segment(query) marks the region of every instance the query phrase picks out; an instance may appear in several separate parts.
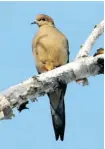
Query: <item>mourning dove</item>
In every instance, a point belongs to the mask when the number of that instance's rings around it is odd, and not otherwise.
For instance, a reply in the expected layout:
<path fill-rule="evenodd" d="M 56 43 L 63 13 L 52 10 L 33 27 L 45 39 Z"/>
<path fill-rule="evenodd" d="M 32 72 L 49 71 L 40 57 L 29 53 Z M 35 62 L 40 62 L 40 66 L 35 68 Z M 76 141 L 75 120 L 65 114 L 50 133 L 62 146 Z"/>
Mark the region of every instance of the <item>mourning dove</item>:
<path fill-rule="evenodd" d="M 69 62 L 69 47 L 67 38 L 56 28 L 54 22 L 52 18 L 44 14 L 41 14 L 36 17 L 36 21 L 35 21 L 30 24 L 37 24 L 39 28 L 38 32 L 36 34 L 33 39 L 32 45 L 32 49 L 38 73 L 41 73 L 52 70 L 53 69 L 61 66 Z M 52 119 L 55 135 L 56 140 L 58 140 L 59 136 L 62 141 L 63 141 L 64 137 L 65 125 L 65 111 L 64 98 L 66 90 L 67 85 L 62 83 L 61 83 L 59 88 L 52 92 L 48 93 L 48 96 L 50 100 L 50 104 L 51 110 Z"/>

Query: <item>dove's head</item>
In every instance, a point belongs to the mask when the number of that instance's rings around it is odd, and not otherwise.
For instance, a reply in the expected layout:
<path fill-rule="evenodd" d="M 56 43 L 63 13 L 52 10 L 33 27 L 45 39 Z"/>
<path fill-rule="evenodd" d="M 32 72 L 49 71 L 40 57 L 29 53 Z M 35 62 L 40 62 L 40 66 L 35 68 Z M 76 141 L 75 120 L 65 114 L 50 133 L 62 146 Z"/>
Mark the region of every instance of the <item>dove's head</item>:
<path fill-rule="evenodd" d="M 36 18 L 36 20 L 30 24 L 36 24 L 40 27 L 44 25 L 49 25 L 54 26 L 54 22 L 52 18 L 47 15 L 43 14 L 39 14 Z"/>

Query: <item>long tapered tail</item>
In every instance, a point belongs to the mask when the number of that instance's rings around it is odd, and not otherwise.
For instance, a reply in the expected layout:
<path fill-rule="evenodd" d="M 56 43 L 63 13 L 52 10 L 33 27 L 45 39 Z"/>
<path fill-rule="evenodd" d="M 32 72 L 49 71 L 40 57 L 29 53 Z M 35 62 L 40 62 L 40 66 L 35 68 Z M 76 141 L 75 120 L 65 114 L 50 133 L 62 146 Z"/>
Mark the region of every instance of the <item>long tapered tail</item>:
<path fill-rule="evenodd" d="M 49 93 L 48 94 L 50 101 L 51 112 L 53 125 L 55 134 L 56 141 L 57 140 L 59 139 L 59 136 L 62 141 L 64 140 L 65 124 L 65 110 L 64 97 L 66 89 L 66 86 L 68 85 L 62 84 L 60 88 L 53 92 Z"/>

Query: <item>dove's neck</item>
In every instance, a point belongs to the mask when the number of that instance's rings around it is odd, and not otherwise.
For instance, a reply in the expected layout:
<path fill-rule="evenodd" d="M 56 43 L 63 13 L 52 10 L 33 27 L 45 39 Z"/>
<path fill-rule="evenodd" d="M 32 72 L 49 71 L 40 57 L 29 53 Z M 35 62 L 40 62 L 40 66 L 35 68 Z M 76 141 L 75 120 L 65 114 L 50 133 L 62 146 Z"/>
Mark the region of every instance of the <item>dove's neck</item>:
<path fill-rule="evenodd" d="M 39 28 L 42 28 L 45 27 L 43 28 L 47 27 L 45 28 L 54 27 L 55 29 L 55 25 L 51 24 L 46 24 L 39 26 Z"/>

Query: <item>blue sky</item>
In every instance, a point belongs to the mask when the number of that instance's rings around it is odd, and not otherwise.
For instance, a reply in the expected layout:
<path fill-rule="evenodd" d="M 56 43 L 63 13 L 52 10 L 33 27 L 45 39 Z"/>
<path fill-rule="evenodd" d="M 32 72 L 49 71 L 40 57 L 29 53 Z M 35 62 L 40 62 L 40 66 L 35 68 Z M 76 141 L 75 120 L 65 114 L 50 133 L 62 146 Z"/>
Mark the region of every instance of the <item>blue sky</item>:
<path fill-rule="evenodd" d="M 66 35 L 69 41 L 70 45 L 70 56 L 71 62 L 77 54 L 81 44 L 83 44 L 93 29 L 94 26 L 102 21 L 104 17 L 104 6 L 103 2 L 73 2 L 0 2 L 0 71 L 0 91 L 1 91 L 26 79 L 36 74 L 37 74 L 35 67 L 32 51 L 31 47 L 32 39 L 38 28 L 37 26 L 31 26 L 30 23 L 34 20 L 36 15 L 40 13 L 44 13 L 52 17 L 55 21 L 56 26 Z M 53 130 L 52 122 L 50 113 L 50 109 L 48 97 L 46 96 L 38 98 L 38 102 L 28 104 L 29 110 L 25 110 L 21 113 L 18 113 L 16 109 L 14 111 L 16 115 L 14 119 L 6 121 L 0 121 L 0 147 L 3 149 L 24 149 L 22 148 L 29 149 L 41 148 L 52 149 L 103 149 L 103 109 L 104 98 L 103 91 L 103 82 L 104 78 L 103 74 L 98 76 L 89 78 L 89 86 L 84 87 L 75 83 L 75 82 L 69 84 L 65 98 L 66 112 L 66 122 L 65 139 L 63 142 L 59 141 L 56 142 Z M 91 51 L 91 55 L 95 53 L 96 49 L 104 46 L 103 39 L 103 34 L 97 41 Z"/>

